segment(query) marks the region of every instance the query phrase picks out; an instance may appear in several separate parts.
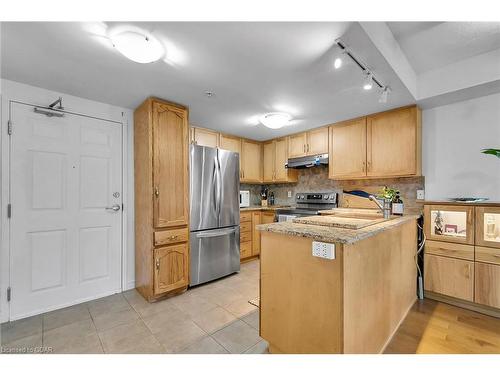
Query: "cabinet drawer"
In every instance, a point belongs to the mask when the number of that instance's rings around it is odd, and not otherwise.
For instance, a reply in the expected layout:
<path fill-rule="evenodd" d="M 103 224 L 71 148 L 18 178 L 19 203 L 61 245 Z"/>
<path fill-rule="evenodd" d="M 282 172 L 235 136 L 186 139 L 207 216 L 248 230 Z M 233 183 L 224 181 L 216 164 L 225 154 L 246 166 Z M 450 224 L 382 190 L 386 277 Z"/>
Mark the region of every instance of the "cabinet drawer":
<path fill-rule="evenodd" d="M 252 212 L 250 211 L 246 211 L 244 212 L 240 212 L 240 223 L 247 222 L 251 221 L 252 217 Z"/>
<path fill-rule="evenodd" d="M 469 301 L 473 301 L 474 289 L 474 262 L 428 254 L 424 256 L 424 282 L 425 290 Z"/>
<path fill-rule="evenodd" d="M 474 246 L 452 243 L 427 240 L 425 246 L 425 253 L 444 256 L 461 259 L 473 261 L 474 259 Z"/>
<path fill-rule="evenodd" d="M 500 249 L 496 248 L 482 247 L 476 246 L 475 249 L 475 260 L 479 262 L 490 263 L 500 265 Z"/>
<path fill-rule="evenodd" d="M 240 225 L 240 233 L 249 232 L 253 231 L 252 230 L 252 222 L 248 221 L 244 222 L 241 222 Z"/>
<path fill-rule="evenodd" d="M 155 246 L 158 246 L 170 244 L 184 242 L 188 242 L 189 235 L 188 228 L 183 228 L 179 229 L 176 229 L 164 231 L 154 232 L 154 242 Z"/>
<path fill-rule="evenodd" d="M 250 241 L 248 242 L 246 242 L 240 243 L 240 259 L 246 258 L 251 256 L 252 254 L 252 242 Z"/>
<path fill-rule="evenodd" d="M 242 243 L 247 242 L 252 240 L 252 232 L 240 232 L 240 243 Z"/>

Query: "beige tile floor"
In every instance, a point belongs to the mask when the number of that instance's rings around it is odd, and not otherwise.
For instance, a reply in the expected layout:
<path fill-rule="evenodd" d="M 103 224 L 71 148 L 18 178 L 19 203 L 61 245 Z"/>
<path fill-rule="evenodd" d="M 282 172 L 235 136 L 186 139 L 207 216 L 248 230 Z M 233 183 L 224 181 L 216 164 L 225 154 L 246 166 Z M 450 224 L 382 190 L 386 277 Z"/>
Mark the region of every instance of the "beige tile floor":
<path fill-rule="evenodd" d="M 258 336 L 259 317 L 257 308 L 247 301 L 259 296 L 259 261 L 253 261 L 242 265 L 240 273 L 192 289 L 181 295 L 153 304 L 148 303 L 134 290 L 13 322 L 2 324 L 2 348 L 4 353 L 17 348 L 49 348 L 49 352 L 58 353 L 201 353 L 209 354 L 248 353 L 252 354 L 267 353 L 267 343 Z"/>

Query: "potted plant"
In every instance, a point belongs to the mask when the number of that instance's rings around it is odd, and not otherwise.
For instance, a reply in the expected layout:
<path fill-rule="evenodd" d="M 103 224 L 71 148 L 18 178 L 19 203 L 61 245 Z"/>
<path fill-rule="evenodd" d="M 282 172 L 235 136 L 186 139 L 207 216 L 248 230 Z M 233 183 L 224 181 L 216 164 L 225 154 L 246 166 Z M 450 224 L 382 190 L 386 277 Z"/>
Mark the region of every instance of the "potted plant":
<path fill-rule="evenodd" d="M 488 148 L 490 149 L 483 149 L 481 152 L 485 154 L 493 155 L 499 158 L 500 158 L 500 149 Z"/>

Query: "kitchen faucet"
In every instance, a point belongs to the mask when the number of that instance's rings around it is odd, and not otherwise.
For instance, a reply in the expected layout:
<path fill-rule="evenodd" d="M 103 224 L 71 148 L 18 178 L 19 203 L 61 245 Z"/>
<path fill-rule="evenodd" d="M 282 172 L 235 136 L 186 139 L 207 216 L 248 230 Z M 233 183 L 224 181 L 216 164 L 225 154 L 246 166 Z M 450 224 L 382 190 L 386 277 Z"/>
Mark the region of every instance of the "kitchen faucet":
<path fill-rule="evenodd" d="M 364 198 L 366 198 L 373 202 L 379 207 L 383 214 L 383 218 L 385 219 L 389 219 L 391 214 L 391 201 L 390 199 L 382 198 L 383 204 L 373 195 L 361 190 L 353 190 L 351 191 L 343 191 L 343 193 L 358 196 Z"/>

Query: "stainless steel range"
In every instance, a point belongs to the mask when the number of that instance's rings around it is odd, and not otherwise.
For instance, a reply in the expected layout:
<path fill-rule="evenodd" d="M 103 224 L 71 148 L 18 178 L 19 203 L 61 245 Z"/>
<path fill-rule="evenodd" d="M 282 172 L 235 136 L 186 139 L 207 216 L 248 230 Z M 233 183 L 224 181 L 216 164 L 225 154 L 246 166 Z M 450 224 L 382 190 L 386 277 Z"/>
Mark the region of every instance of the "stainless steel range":
<path fill-rule="evenodd" d="M 331 209 L 337 207 L 337 193 L 333 192 L 325 192 L 323 193 L 297 193 L 295 198 L 296 206 L 295 208 L 279 209 L 276 211 L 277 221 L 281 222 L 286 221 L 290 221 L 294 218 L 307 216 L 318 215 L 319 211 Z"/>

